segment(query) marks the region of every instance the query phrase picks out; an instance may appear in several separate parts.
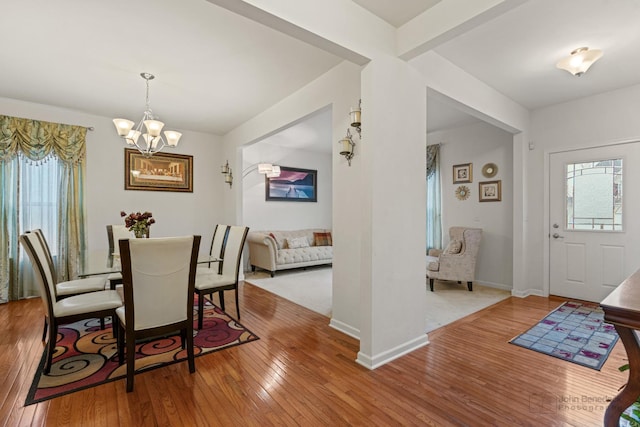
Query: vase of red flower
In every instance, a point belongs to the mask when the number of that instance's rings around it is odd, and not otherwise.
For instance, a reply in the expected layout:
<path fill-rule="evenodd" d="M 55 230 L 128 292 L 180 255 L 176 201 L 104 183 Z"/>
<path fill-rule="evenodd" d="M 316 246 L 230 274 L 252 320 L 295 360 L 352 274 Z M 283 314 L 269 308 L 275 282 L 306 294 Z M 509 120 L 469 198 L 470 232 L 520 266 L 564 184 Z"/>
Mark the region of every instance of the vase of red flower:
<path fill-rule="evenodd" d="M 152 213 L 148 212 L 141 213 L 141 212 L 127 214 L 123 211 L 121 211 L 120 215 L 125 218 L 125 226 L 131 231 L 133 231 L 136 238 L 149 237 L 149 227 L 155 223 L 155 219 L 152 217 Z"/>

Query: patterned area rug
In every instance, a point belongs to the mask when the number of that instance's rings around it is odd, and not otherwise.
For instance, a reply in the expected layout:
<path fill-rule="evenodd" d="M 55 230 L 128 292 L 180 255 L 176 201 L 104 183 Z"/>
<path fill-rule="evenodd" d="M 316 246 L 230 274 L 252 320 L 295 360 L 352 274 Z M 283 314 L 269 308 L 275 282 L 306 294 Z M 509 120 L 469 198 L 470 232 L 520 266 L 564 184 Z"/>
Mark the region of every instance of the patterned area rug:
<path fill-rule="evenodd" d="M 594 304 L 585 304 L 577 302 L 566 302 L 550 313 L 536 325 L 524 333 L 512 339 L 510 343 L 597 370 L 601 369 L 618 339 L 614 326 L 603 322 L 604 313 L 601 308 Z"/>
<path fill-rule="evenodd" d="M 107 323 L 104 330 L 100 330 L 99 319 L 88 319 L 59 327 L 58 339 L 50 374 L 45 376 L 42 371 L 44 366 L 44 353 L 26 400 L 25 406 L 69 393 L 126 377 L 126 364 L 119 365 L 115 340 L 112 335 L 111 324 Z M 198 332 L 194 327 L 194 349 L 196 357 L 230 347 L 250 342 L 259 338 L 224 312 L 207 300 L 205 307 L 205 315 L 202 329 Z M 187 359 L 186 350 L 182 350 L 179 334 L 136 345 L 136 372 L 161 367 Z"/>

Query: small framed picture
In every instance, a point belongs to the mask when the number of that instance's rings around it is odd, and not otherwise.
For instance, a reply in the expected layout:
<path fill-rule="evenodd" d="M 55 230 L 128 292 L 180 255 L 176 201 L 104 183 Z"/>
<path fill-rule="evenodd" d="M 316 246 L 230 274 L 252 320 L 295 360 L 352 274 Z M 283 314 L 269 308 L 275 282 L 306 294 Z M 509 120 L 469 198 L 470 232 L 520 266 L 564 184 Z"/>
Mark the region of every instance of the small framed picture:
<path fill-rule="evenodd" d="M 453 165 L 453 184 L 462 183 L 472 183 L 472 163 L 466 163 L 468 164 Z"/>
<path fill-rule="evenodd" d="M 482 202 L 501 201 L 501 180 L 495 181 L 488 181 L 479 183 L 479 201 Z"/>

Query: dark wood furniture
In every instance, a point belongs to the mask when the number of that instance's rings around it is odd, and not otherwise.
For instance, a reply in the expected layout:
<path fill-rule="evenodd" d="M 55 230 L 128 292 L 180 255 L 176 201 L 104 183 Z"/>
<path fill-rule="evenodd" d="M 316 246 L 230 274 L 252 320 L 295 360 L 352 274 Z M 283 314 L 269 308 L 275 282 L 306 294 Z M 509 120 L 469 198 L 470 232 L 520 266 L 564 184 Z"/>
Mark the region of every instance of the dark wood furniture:
<path fill-rule="evenodd" d="M 623 281 L 609 296 L 607 296 L 600 304 L 604 312 L 604 321 L 613 324 L 624 345 L 629 361 L 629 377 L 628 382 L 617 396 L 610 403 L 605 413 L 604 422 L 605 427 L 615 427 L 619 425 L 620 416 L 640 395 L 640 344 L 635 330 L 640 330 L 640 269 Z"/>

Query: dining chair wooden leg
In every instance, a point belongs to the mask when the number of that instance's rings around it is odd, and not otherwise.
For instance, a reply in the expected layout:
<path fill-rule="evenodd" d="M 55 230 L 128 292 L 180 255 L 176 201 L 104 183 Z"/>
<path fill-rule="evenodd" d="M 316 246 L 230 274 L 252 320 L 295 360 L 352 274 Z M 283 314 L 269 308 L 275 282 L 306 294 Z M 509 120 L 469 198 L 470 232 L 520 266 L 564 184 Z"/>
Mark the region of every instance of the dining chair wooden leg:
<path fill-rule="evenodd" d="M 192 331 L 187 328 L 183 328 L 183 332 L 186 337 L 186 343 L 188 359 L 189 369 L 190 374 L 195 372 L 195 365 L 194 358 L 195 360 L 194 352 L 194 348 L 193 335 Z"/>
<path fill-rule="evenodd" d="M 204 299 L 205 297 L 203 293 L 198 293 L 198 330 L 202 329 L 203 325 L 203 319 Z"/>
<path fill-rule="evenodd" d="M 133 332 L 127 331 L 125 339 L 126 343 L 126 361 L 127 365 L 126 374 L 126 392 L 132 392 L 134 387 L 135 365 L 135 338 Z"/>
<path fill-rule="evenodd" d="M 239 294 L 238 289 L 236 286 L 235 293 L 235 295 L 236 309 L 238 321 L 240 318 L 239 299 Z"/>
<path fill-rule="evenodd" d="M 45 315 L 44 322 L 43 333 L 42 337 L 42 341 L 45 342 L 47 334 L 48 328 L 48 319 Z"/>
<path fill-rule="evenodd" d="M 55 351 L 57 336 L 57 331 L 58 327 L 56 319 L 51 319 L 48 329 L 49 333 L 47 345 L 46 358 L 44 370 L 44 375 L 49 375 L 52 363 L 53 354 Z"/>
<path fill-rule="evenodd" d="M 220 308 L 223 310 L 221 311 L 225 311 L 224 293 L 223 291 L 222 291 L 218 291 L 218 294 L 220 302 Z"/>
<path fill-rule="evenodd" d="M 123 364 L 125 360 L 124 358 L 125 344 L 124 337 L 125 339 L 125 333 L 124 328 L 121 328 L 121 325 L 118 318 L 118 320 L 116 320 L 117 324 L 116 326 L 119 328 L 116 339 L 117 341 L 118 361 L 119 365 Z"/>

